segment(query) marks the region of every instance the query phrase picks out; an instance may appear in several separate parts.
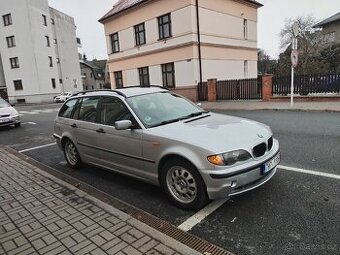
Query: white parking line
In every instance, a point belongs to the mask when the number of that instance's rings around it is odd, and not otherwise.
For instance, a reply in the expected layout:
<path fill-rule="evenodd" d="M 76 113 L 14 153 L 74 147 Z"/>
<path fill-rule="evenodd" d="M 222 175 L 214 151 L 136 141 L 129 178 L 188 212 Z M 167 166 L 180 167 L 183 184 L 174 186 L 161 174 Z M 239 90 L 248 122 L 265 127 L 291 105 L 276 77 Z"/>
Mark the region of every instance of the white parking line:
<path fill-rule="evenodd" d="M 37 123 L 33 122 L 22 122 L 21 124 L 25 125 L 26 124 L 33 125 L 37 125 Z"/>
<path fill-rule="evenodd" d="M 44 148 L 56 145 L 55 141 L 54 143 L 44 145 L 31 148 L 29 148 L 24 150 L 18 151 L 21 153 L 35 150 Z"/>
<path fill-rule="evenodd" d="M 180 225 L 179 224 L 178 228 L 184 231 L 188 231 L 192 229 L 192 228 L 203 220 L 225 203 L 229 198 L 224 198 L 226 199 L 216 200 L 212 201 L 212 202 L 202 209 L 189 218 L 184 222 Z"/>
<path fill-rule="evenodd" d="M 340 179 L 340 175 L 333 174 L 322 172 L 310 170 L 297 168 L 291 167 L 286 166 L 278 165 L 278 168 L 284 170 L 296 172 L 307 174 L 318 176 L 330 178 L 336 179 Z"/>
<path fill-rule="evenodd" d="M 216 200 L 212 202 L 205 207 L 189 218 L 184 222 L 178 226 L 178 228 L 184 230 L 182 231 L 187 231 L 191 230 L 194 226 L 198 224 L 225 203 L 229 198 L 228 198 L 220 200 Z M 296 172 L 306 174 L 317 176 L 330 178 L 335 179 L 340 179 L 340 175 L 333 174 L 322 172 L 310 170 L 291 167 L 286 166 L 278 165 L 278 168 L 283 170 Z"/>

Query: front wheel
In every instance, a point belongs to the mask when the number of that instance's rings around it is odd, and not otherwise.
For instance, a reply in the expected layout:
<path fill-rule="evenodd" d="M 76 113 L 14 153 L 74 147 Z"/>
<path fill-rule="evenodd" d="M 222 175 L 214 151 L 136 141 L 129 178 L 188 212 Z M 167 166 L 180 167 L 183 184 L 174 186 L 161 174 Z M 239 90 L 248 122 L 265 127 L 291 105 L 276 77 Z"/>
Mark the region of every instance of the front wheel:
<path fill-rule="evenodd" d="M 161 175 L 161 182 L 162 186 L 170 199 L 179 207 L 186 209 L 199 209 L 203 207 L 209 200 L 207 194 L 206 187 L 202 178 L 196 168 L 190 163 L 182 159 L 172 159 L 165 164 L 162 170 Z"/>
<path fill-rule="evenodd" d="M 72 141 L 68 140 L 66 140 L 63 147 L 64 149 L 64 155 L 67 162 L 70 167 L 74 169 L 78 169 L 81 165 L 81 160 L 78 152 L 77 149 Z"/>

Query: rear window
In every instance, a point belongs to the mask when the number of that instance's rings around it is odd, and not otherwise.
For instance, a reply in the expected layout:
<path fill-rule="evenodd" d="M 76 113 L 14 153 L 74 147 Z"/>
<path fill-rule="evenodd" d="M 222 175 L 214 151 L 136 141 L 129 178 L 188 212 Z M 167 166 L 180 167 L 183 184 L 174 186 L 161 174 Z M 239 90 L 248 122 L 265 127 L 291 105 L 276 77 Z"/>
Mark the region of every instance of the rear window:
<path fill-rule="evenodd" d="M 65 103 L 59 112 L 59 117 L 70 118 L 72 117 L 72 113 L 75 106 L 77 102 L 77 99 L 72 99 L 74 100 L 70 100 Z"/>

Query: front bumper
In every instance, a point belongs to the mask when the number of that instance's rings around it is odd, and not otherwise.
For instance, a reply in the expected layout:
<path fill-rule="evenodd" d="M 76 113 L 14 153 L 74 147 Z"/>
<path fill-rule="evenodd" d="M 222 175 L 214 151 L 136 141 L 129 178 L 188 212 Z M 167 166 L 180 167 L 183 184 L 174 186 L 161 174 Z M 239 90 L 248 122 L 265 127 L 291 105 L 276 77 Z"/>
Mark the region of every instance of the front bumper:
<path fill-rule="evenodd" d="M 0 118 L 0 127 L 7 126 L 16 125 L 14 124 L 20 123 L 20 117 L 18 116 L 12 116 L 8 117 Z"/>
<path fill-rule="evenodd" d="M 265 155 L 261 160 L 252 162 L 252 164 L 241 167 L 234 168 L 236 169 L 231 168 L 223 170 L 213 170 L 201 171 L 202 176 L 206 184 L 207 188 L 208 195 L 210 199 L 219 199 L 239 194 L 256 188 L 262 185 L 271 179 L 275 174 L 277 169 L 277 165 L 270 171 L 263 174 L 263 165 L 267 162 L 274 158 L 280 153 L 279 148 L 279 144 L 277 140 L 274 140 L 273 149 Z"/>

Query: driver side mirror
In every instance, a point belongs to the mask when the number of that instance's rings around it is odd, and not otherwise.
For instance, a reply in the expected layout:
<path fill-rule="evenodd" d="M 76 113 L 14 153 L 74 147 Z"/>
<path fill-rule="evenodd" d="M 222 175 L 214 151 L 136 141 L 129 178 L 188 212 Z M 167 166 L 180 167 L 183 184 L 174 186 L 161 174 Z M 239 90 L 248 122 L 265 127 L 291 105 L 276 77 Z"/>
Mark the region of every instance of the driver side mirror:
<path fill-rule="evenodd" d="M 116 130 L 126 130 L 131 128 L 132 126 L 132 122 L 129 120 L 120 120 L 122 121 L 117 121 L 115 122 L 115 126 Z"/>

